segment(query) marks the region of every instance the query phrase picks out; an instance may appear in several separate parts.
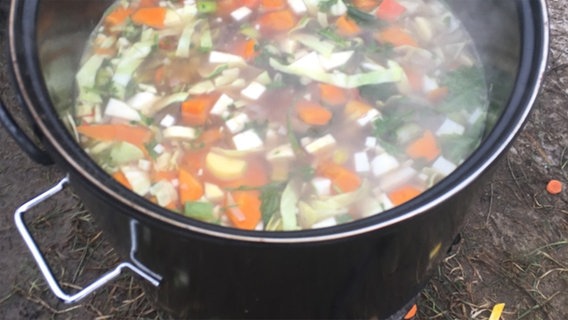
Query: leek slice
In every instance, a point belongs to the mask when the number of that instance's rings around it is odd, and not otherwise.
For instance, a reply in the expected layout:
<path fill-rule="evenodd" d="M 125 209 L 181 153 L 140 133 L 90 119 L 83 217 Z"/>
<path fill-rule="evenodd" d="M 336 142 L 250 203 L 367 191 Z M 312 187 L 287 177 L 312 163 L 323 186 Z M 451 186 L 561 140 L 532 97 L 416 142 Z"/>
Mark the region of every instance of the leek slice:
<path fill-rule="evenodd" d="M 282 194 L 280 206 L 280 213 L 282 221 L 282 229 L 285 231 L 289 231 L 298 230 L 299 228 L 297 220 L 298 207 L 297 206 L 302 185 L 301 180 L 293 179 L 287 185 L 284 190 Z"/>
<path fill-rule="evenodd" d="M 349 75 L 341 72 L 337 72 L 329 73 L 324 70 L 320 63 L 317 53 L 313 52 L 306 55 L 289 65 L 285 65 L 273 58 L 269 58 L 269 64 L 278 71 L 303 77 L 347 89 L 351 89 L 366 85 L 380 84 L 383 83 L 397 82 L 401 80 L 404 74 L 402 67 L 397 63 L 393 61 L 388 61 L 388 67 L 383 70 L 379 70 L 363 73 Z"/>

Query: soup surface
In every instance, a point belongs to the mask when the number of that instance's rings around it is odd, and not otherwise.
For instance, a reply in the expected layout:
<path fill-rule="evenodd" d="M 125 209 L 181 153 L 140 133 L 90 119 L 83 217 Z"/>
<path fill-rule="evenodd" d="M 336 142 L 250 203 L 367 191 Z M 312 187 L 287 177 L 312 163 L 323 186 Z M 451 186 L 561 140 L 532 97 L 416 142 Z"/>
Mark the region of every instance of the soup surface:
<path fill-rule="evenodd" d="M 134 0 L 116 2 L 107 12 L 92 35 L 76 79 L 78 89 L 73 119 L 75 134 L 87 153 L 105 170 L 133 192 L 175 212 L 207 222 L 240 229 L 282 231 L 327 227 L 377 214 L 412 199 L 453 171 L 478 145 L 484 129 L 487 107 L 487 91 L 481 65 L 469 36 L 441 0 L 200 0 L 176 1 Z"/>

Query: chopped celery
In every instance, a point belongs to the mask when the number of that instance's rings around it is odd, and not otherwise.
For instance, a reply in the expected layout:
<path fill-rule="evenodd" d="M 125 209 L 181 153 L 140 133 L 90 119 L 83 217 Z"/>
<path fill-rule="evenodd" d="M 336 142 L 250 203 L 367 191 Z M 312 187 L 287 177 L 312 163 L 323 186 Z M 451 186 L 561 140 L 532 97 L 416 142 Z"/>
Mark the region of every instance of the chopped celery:
<path fill-rule="evenodd" d="M 216 1 L 212 0 L 198 0 L 196 4 L 197 4 L 197 9 L 199 13 L 211 13 L 216 12 L 217 8 L 217 4 Z"/>
<path fill-rule="evenodd" d="M 116 165 L 123 165 L 144 158 L 144 154 L 142 150 L 134 145 L 127 142 L 122 141 L 114 144 L 110 152 L 110 158 L 112 163 Z"/>
<path fill-rule="evenodd" d="M 213 204 L 209 202 L 195 201 L 187 201 L 184 206 L 184 214 L 189 217 L 203 221 L 208 222 L 213 222 L 217 220 L 214 213 L 214 208 Z"/>

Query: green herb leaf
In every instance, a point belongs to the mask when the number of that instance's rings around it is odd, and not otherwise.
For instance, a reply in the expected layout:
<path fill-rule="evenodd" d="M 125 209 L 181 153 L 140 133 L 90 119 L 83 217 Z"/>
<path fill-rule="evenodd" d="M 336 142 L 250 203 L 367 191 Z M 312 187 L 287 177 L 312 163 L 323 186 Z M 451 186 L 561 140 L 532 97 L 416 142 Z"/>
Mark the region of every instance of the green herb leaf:
<path fill-rule="evenodd" d="M 280 206 L 280 202 L 285 183 L 271 183 L 266 185 L 261 188 L 261 194 L 260 196 L 261 204 L 260 208 L 263 222 L 266 226 L 270 220 L 273 216 L 279 212 Z"/>

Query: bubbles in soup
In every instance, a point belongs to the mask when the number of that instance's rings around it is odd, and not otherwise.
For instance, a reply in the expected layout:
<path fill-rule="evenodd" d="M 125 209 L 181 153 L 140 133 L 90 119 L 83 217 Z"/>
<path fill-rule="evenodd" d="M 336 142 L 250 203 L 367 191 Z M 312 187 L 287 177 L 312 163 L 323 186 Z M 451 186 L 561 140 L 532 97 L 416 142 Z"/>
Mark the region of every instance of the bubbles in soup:
<path fill-rule="evenodd" d="M 134 192 L 163 207 L 192 218 L 229 227 L 253 230 L 283 231 L 327 227 L 378 214 L 414 198 L 452 172 L 480 144 L 487 110 L 487 92 L 481 65 L 468 34 L 442 1 L 410 0 L 225 0 L 169 1 L 121 1 L 110 7 L 93 34 L 76 77 L 78 90 L 74 118 L 81 145 L 101 167 Z"/>

